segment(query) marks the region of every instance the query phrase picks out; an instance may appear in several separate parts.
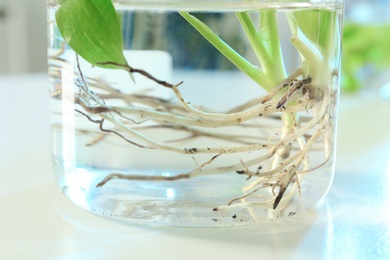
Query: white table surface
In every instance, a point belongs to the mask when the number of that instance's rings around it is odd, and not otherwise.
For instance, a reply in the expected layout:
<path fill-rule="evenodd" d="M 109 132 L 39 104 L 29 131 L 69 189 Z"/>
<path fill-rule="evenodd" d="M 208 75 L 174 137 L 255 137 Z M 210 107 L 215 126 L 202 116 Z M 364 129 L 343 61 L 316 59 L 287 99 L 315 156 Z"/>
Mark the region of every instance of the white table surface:
<path fill-rule="evenodd" d="M 373 92 L 366 92 L 351 96 L 342 95 L 340 102 L 337 163 L 334 183 L 330 192 L 323 202 L 314 209 L 304 214 L 260 224 L 228 228 L 169 228 L 117 222 L 100 217 L 78 208 L 65 199 L 54 183 L 50 170 L 50 160 L 47 83 L 45 74 L 0 76 L 0 259 L 227 259 L 390 259 L 390 100 L 382 100 Z"/>

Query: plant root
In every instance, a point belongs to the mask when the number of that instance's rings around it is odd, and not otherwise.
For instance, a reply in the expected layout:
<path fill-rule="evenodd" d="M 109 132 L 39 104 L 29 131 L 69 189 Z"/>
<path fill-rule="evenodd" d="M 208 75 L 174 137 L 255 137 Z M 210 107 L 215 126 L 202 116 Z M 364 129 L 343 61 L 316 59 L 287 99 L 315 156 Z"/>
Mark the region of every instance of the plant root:
<path fill-rule="evenodd" d="M 145 71 L 127 66 L 126 69 L 131 73 L 138 73 L 164 87 L 171 89 L 175 96 L 176 100 L 168 100 L 150 96 L 146 92 L 126 95 L 106 82 L 84 77 L 77 58 L 77 69 L 74 83 L 78 91 L 73 100 L 68 100 L 80 106 L 74 112 L 97 126 L 100 135 L 86 145 L 94 146 L 112 135 L 138 149 L 148 149 L 166 151 L 173 153 L 191 156 L 196 155 L 210 155 L 211 157 L 190 171 L 172 176 L 153 176 L 110 173 L 95 186 L 101 188 L 113 180 L 140 181 L 175 181 L 213 175 L 221 175 L 235 173 L 246 178 L 248 185 L 243 188 L 243 195 L 232 199 L 225 205 L 218 206 L 213 210 L 218 211 L 260 207 L 273 210 L 284 207 L 301 188 L 300 184 L 306 174 L 326 165 L 331 160 L 329 154 L 332 149 L 332 106 L 336 93 L 329 87 L 317 91 L 310 77 L 303 78 L 301 69 L 297 70 L 276 86 L 266 96 L 258 97 L 223 113 L 216 113 L 194 106 L 184 98 L 179 88 L 183 82 L 174 85 L 157 79 Z M 175 134 L 180 132 L 189 133 L 186 137 L 162 141 L 148 135 L 145 130 L 162 128 Z M 256 136 L 246 136 L 237 131 L 232 134 L 213 130 L 227 128 L 244 128 L 261 130 L 271 136 L 268 140 Z M 220 141 L 227 144 L 203 147 L 183 147 L 177 144 L 197 138 L 206 138 Z M 322 162 L 315 167 L 311 166 L 310 153 L 314 150 L 323 151 L 324 157 Z M 237 154 L 237 161 L 214 165 L 217 159 L 228 154 Z M 59 67 L 55 63 L 64 62 L 59 58 L 51 57 L 57 61 L 49 68 L 53 78 L 61 76 Z M 66 90 L 60 89 L 52 92 L 52 97 L 58 99 L 66 98 Z M 111 100 L 121 100 L 124 105 L 112 105 Z M 290 119 L 288 129 L 281 120 Z M 264 197 L 263 190 L 268 190 L 271 194 Z M 109 62 L 105 62 L 101 64 L 119 65 Z M 105 126 L 106 121 L 111 127 Z M 295 117 L 299 113 L 300 117 Z"/>

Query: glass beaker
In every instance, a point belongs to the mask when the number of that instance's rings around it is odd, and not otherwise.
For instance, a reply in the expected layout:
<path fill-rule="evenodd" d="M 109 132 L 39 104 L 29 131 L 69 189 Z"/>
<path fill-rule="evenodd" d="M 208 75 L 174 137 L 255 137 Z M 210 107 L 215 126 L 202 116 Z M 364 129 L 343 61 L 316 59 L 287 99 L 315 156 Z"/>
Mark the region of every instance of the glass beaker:
<path fill-rule="evenodd" d="M 339 84 L 340 50 L 343 1 L 279 1 L 257 0 L 252 1 L 130 0 L 99 1 L 89 0 L 48 1 L 49 65 L 52 125 L 52 151 L 54 176 L 58 185 L 69 199 L 79 206 L 98 214 L 131 221 L 150 222 L 173 226 L 220 226 L 242 224 L 268 220 L 295 214 L 313 206 L 325 196 L 333 180 L 336 124 L 336 111 Z"/>

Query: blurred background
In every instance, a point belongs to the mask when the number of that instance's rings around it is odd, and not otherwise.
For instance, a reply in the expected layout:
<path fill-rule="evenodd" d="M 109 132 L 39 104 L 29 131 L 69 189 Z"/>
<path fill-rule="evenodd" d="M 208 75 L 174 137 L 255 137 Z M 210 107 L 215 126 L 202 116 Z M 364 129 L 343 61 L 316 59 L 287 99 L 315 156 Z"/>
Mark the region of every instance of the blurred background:
<path fill-rule="evenodd" d="M 0 0 L 0 74 L 23 73 L 46 71 L 46 0 Z"/>
<path fill-rule="evenodd" d="M 346 4 L 343 37 L 342 73 L 342 89 L 346 92 L 353 92 L 360 89 L 378 89 L 382 91 L 382 95 L 390 98 L 390 87 L 385 85 L 390 79 L 390 0 L 346 0 Z"/>
<path fill-rule="evenodd" d="M 384 96 L 390 97 L 390 87 L 385 84 L 390 81 L 390 0 L 345 0 L 346 4 L 344 34 L 343 32 L 342 88 L 343 92 L 355 92 L 361 89 L 373 88 L 381 91 Z M 46 0 L 0 0 L 0 74 L 6 74 L 40 72 L 46 71 Z"/>

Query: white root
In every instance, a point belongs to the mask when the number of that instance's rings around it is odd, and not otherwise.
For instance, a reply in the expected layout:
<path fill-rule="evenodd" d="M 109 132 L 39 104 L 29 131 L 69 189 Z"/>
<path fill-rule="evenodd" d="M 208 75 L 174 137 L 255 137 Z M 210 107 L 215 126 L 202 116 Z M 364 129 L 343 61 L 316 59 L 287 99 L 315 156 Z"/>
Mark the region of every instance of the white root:
<path fill-rule="evenodd" d="M 331 141 L 330 106 L 334 97 L 331 90 L 323 90 L 320 97 L 303 93 L 302 88 L 311 83 L 311 79 L 304 79 L 300 68 L 278 85 L 264 97 L 258 97 L 225 113 L 214 113 L 201 110 L 192 106 L 183 97 L 177 85 L 163 85 L 172 89 L 179 103 L 150 97 L 146 94 L 125 96 L 106 83 L 84 78 L 81 68 L 77 65 L 79 80 L 74 83 L 80 89 L 74 100 L 83 110 L 75 110 L 80 114 L 99 126 L 102 134 L 92 143 L 101 141 L 107 134 L 114 134 L 131 144 L 142 149 L 156 149 L 185 155 L 202 154 L 210 154 L 210 158 L 191 171 L 173 176 L 152 176 L 111 173 L 98 183 L 96 187 L 102 187 L 114 179 L 133 181 L 173 181 L 211 175 L 220 175 L 234 172 L 244 175 L 249 179 L 256 178 L 243 189 L 243 195 L 233 199 L 225 205 L 216 207 L 216 211 L 225 211 L 247 208 L 283 209 L 300 189 L 300 183 L 308 172 L 312 171 L 309 154 L 320 138 L 323 138 L 325 154 L 324 164 L 328 162 L 333 145 Z M 194 136 L 204 137 L 236 142 L 240 145 L 214 147 L 181 147 L 162 142 L 143 133 L 143 129 L 150 129 L 154 127 L 164 127 L 172 131 L 185 131 Z M 278 134 L 261 143 L 253 138 L 246 144 L 239 134 L 217 136 L 206 129 L 229 127 L 250 127 L 254 129 L 274 131 Z M 280 114 L 289 116 L 292 121 L 280 130 L 271 125 L 261 126 L 257 121 L 274 116 Z M 217 158 L 229 154 L 248 154 L 252 152 L 259 152 L 243 160 L 239 159 L 235 162 L 216 167 L 213 163 Z M 312 111 L 312 118 L 298 121 L 294 117 L 294 113 Z M 110 99 L 121 99 L 126 105 L 110 105 L 106 101 Z M 266 189 L 271 191 L 271 195 L 260 198 L 257 194 Z M 95 94 L 91 89 L 98 89 L 106 93 Z M 111 129 L 105 128 L 104 122 L 109 122 Z M 135 107 L 133 103 L 143 104 L 145 107 Z M 60 97 L 62 93 L 56 92 L 54 97 Z M 53 75 L 57 75 L 54 67 Z M 150 122 L 144 126 L 144 122 Z"/>

